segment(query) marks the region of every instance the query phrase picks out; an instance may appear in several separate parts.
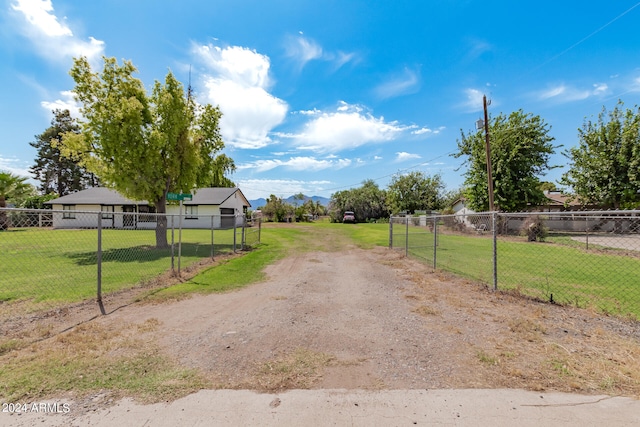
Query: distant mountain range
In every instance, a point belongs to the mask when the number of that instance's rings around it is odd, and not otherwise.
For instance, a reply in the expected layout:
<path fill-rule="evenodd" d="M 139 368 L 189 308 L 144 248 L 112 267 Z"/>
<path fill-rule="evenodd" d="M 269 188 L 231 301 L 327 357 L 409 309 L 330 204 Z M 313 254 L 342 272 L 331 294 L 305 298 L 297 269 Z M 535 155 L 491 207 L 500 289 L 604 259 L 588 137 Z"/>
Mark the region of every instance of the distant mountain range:
<path fill-rule="evenodd" d="M 299 204 L 303 203 L 308 200 L 312 200 L 314 203 L 319 201 L 321 205 L 327 207 L 329 203 L 330 199 L 325 197 L 317 196 L 313 196 L 309 197 L 304 195 L 304 201 L 296 200 L 295 201 L 294 196 L 291 196 L 283 200 L 287 203 L 292 205 Z M 251 209 L 255 209 L 266 206 L 266 198 L 258 198 L 260 199 L 248 200 L 251 204 Z"/>

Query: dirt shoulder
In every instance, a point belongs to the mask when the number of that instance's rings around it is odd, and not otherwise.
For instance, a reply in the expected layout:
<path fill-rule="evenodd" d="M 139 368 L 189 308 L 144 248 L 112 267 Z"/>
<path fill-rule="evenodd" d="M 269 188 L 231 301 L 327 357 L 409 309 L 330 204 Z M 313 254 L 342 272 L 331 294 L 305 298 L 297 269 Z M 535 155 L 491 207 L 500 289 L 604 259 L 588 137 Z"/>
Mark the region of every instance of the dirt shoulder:
<path fill-rule="evenodd" d="M 588 311 L 546 304 L 488 290 L 477 284 L 432 272 L 426 266 L 385 248 L 370 250 L 351 248 L 336 252 L 309 252 L 290 257 L 268 267 L 268 281 L 231 293 L 195 297 L 171 304 L 138 306 L 122 310 L 100 320 L 111 324 L 155 322 L 160 326 L 152 334 L 162 350 L 180 365 L 196 369 L 216 388 L 244 389 L 266 391 L 307 388 L 330 389 L 428 389 L 455 388 L 511 388 L 640 396 L 640 330 L 638 324 L 594 314 Z"/>
<path fill-rule="evenodd" d="M 126 357 L 129 352 L 137 357 L 159 357 L 172 367 L 186 368 L 198 378 L 185 380 L 178 376 L 163 384 L 163 394 L 147 393 L 147 402 L 170 402 L 201 389 L 230 389 L 274 393 L 304 389 L 369 391 L 467 389 L 517 389 L 541 392 L 567 392 L 589 395 L 640 397 L 640 324 L 577 309 L 537 302 L 519 296 L 492 291 L 469 281 L 432 271 L 429 267 L 386 248 L 358 249 L 343 235 L 310 231 L 303 246 L 309 250 L 299 251 L 267 268 L 267 279 L 236 291 L 220 294 L 198 295 L 179 301 L 159 303 L 128 303 L 79 327 L 4 357 L 38 358 L 66 349 L 73 338 L 77 344 L 88 340 L 84 350 L 104 359 Z M 75 390 L 57 398 L 72 402 L 72 417 L 107 409 L 124 397 L 141 397 L 107 390 L 85 392 Z M 171 392 L 171 380 L 181 387 Z"/>

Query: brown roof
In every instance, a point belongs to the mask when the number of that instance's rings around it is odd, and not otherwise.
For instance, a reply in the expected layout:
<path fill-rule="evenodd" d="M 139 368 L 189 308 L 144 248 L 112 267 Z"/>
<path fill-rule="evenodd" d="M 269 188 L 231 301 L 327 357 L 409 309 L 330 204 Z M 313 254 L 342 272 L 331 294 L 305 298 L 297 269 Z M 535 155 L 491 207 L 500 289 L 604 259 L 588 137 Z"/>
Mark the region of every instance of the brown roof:
<path fill-rule="evenodd" d="M 568 201 L 570 196 L 566 195 L 561 192 L 557 191 L 546 191 L 544 193 L 548 200 L 548 205 L 566 206 L 575 206 L 581 204 L 576 200 Z"/>

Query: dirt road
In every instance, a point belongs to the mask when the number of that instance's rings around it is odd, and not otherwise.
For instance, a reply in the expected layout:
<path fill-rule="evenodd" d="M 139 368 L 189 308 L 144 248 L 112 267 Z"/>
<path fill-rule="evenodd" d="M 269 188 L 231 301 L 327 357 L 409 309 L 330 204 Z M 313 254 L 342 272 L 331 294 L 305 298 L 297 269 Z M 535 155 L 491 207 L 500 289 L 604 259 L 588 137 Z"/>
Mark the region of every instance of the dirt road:
<path fill-rule="evenodd" d="M 523 390 L 512 395 L 524 399 L 511 407 L 536 407 L 535 400 L 556 392 L 575 393 L 559 400 L 570 406 L 602 402 L 602 395 L 640 397 L 640 325 L 588 311 L 530 301 L 520 296 L 493 292 L 479 285 L 431 271 L 428 267 L 385 248 L 365 250 L 335 242 L 323 245 L 332 250 L 299 253 L 269 266 L 267 280 L 227 294 L 198 295 L 181 301 L 159 304 L 132 304 L 94 321 L 109 330 L 127 325 L 154 325 L 138 329 L 144 342 L 150 342 L 179 365 L 194 368 L 217 393 L 205 394 L 221 405 L 233 405 L 235 395 L 229 389 L 246 391 L 225 414 L 225 420 L 261 420 L 260 410 L 249 414 L 242 412 L 257 405 L 267 414 L 275 414 L 285 395 L 304 406 L 320 398 L 317 408 L 342 407 L 334 396 L 361 396 L 359 402 L 371 408 L 386 406 L 378 400 L 388 398 L 388 410 L 402 415 L 403 425 L 408 406 L 441 413 L 424 402 L 434 402 L 424 390 L 449 389 L 453 400 L 458 396 L 452 389 L 492 389 L 510 395 L 505 389 Z M 134 412 L 148 414 L 138 424 L 155 419 L 150 425 L 171 425 L 172 415 L 162 411 L 188 407 L 179 402 L 146 407 L 127 400 L 116 403 L 91 395 L 76 403 L 71 413 L 55 418 L 30 414 L 20 417 L 0 417 L 0 425 L 29 425 L 42 422 L 81 425 L 98 425 L 99 418 L 115 422 Z M 636 420 L 609 408 L 622 404 L 632 414 L 640 413 L 635 399 L 600 405 L 592 420 L 611 418 L 614 413 L 633 424 Z M 298 408 L 287 407 L 292 418 L 270 418 L 276 426 L 283 420 L 299 425 Z M 184 398 L 185 405 L 198 405 L 205 391 Z M 555 410 L 535 414 L 539 420 L 561 416 Z M 478 396 L 468 392 L 463 403 L 472 409 Z M 507 425 L 519 419 L 515 412 L 503 420 Z M 471 417 L 466 425 L 483 425 Z M 487 425 L 499 425 L 487 414 Z M 465 421 L 452 418 L 452 422 L 465 426 Z M 345 408 L 334 415 L 353 413 Z M 304 389 L 316 394 L 295 394 Z M 267 397 L 270 405 L 260 406 Z M 194 425 L 203 425 L 188 417 Z M 505 411 L 499 404 L 495 410 Z"/>

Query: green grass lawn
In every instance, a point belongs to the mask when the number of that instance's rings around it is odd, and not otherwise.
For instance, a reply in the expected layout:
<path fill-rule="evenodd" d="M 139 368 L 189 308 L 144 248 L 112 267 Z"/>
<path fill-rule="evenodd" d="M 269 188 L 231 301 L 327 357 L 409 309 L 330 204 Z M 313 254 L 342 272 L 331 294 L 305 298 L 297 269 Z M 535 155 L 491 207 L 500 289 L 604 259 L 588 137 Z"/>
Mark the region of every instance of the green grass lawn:
<path fill-rule="evenodd" d="M 624 251 L 586 250 L 569 239 L 557 239 L 550 242 L 528 242 L 523 240 L 499 238 L 497 244 L 497 280 L 499 290 L 515 289 L 524 294 L 544 300 L 584 307 L 590 306 L 602 311 L 640 319 L 640 257 L 625 256 Z M 473 235 L 439 234 L 436 255 L 436 268 L 444 270 L 493 286 L 493 243 L 490 235 L 479 236 Z M 433 266 L 433 234 L 417 227 L 409 236 L 410 254 Z M 396 236 L 400 244 L 404 245 L 404 236 Z"/>
<path fill-rule="evenodd" d="M 97 230 L 16 229 L 0 233 L 0 301 L 31 299 L 35 301 L 56 301 L 73 302 L 95 296 L 97 284 Z M 106 293 L 133 286 L 171 269 L 171 249 L 155 249 L 155 230 L 102 230 L 102 290 Z M 207 230 L 183 230 L 181 267 L 185 267 L 194 262 L 211 255 L 211 232 Z M 215 252 L 231 252 L 233 245 L 233 230 L 216 230 L 214 234 Z M 177 260 L 178 249 L 176 244 L 174 252 Z M 178 237 L 177 230 L 174 237 L 177 243 Z M 171 243 L 171 231 L 167 237 Z"/>
<path fill-rule="evenodd" d="M 542 299 L 582 306 L 592 306 L 602 311 L 640 318 L 640 258 L 627 256 L 621 251 L 584 250 L 569 239 L 560 238 L 543 243 L 500 238 L 498 242 L 498 289 L 512 289 Z M 0 301 L 22 300 L 72 302 L 94 297 L 96 292 L 96 230 L 54 230 L 24 229 L 0 233 Z M 367 249 L 376 246 L 388 246 L 389 224 L 335 224 L 322 222 L 283 225 L 267 224 L 262 228 L 261 244 L 257 249 L 208 269 L 187 282 L 155 292 L 150 298 L 163 298 L 195 292 L 219 292 L 262 280 L 265 266 L 289 254 L 307 251 L 339 251 L 354 245 Z M 155 235 L 153 230 L 128 231 L 120 230 L 103 230 L 103 293 L 133 286 L 171 269 L 171 251 L 154 249 Z M 489 285 L 493 285 L 492 238 L 488 235 L 462 235 L 441 233 L 437 238 L 436 267 Z M 183 230 L 182 268 L 211 254 L 211 232 L 207 230 Z M 412 227 L 409 236 L 410 254 L 433 266 L 433 233 L 424 228 Z M 229 231 L 215 231 L 216 253 L 232 250 L 233 232 Z M 405 241 L 401 229 L 394 227 L 394 245 L 402 251 Z"/>

